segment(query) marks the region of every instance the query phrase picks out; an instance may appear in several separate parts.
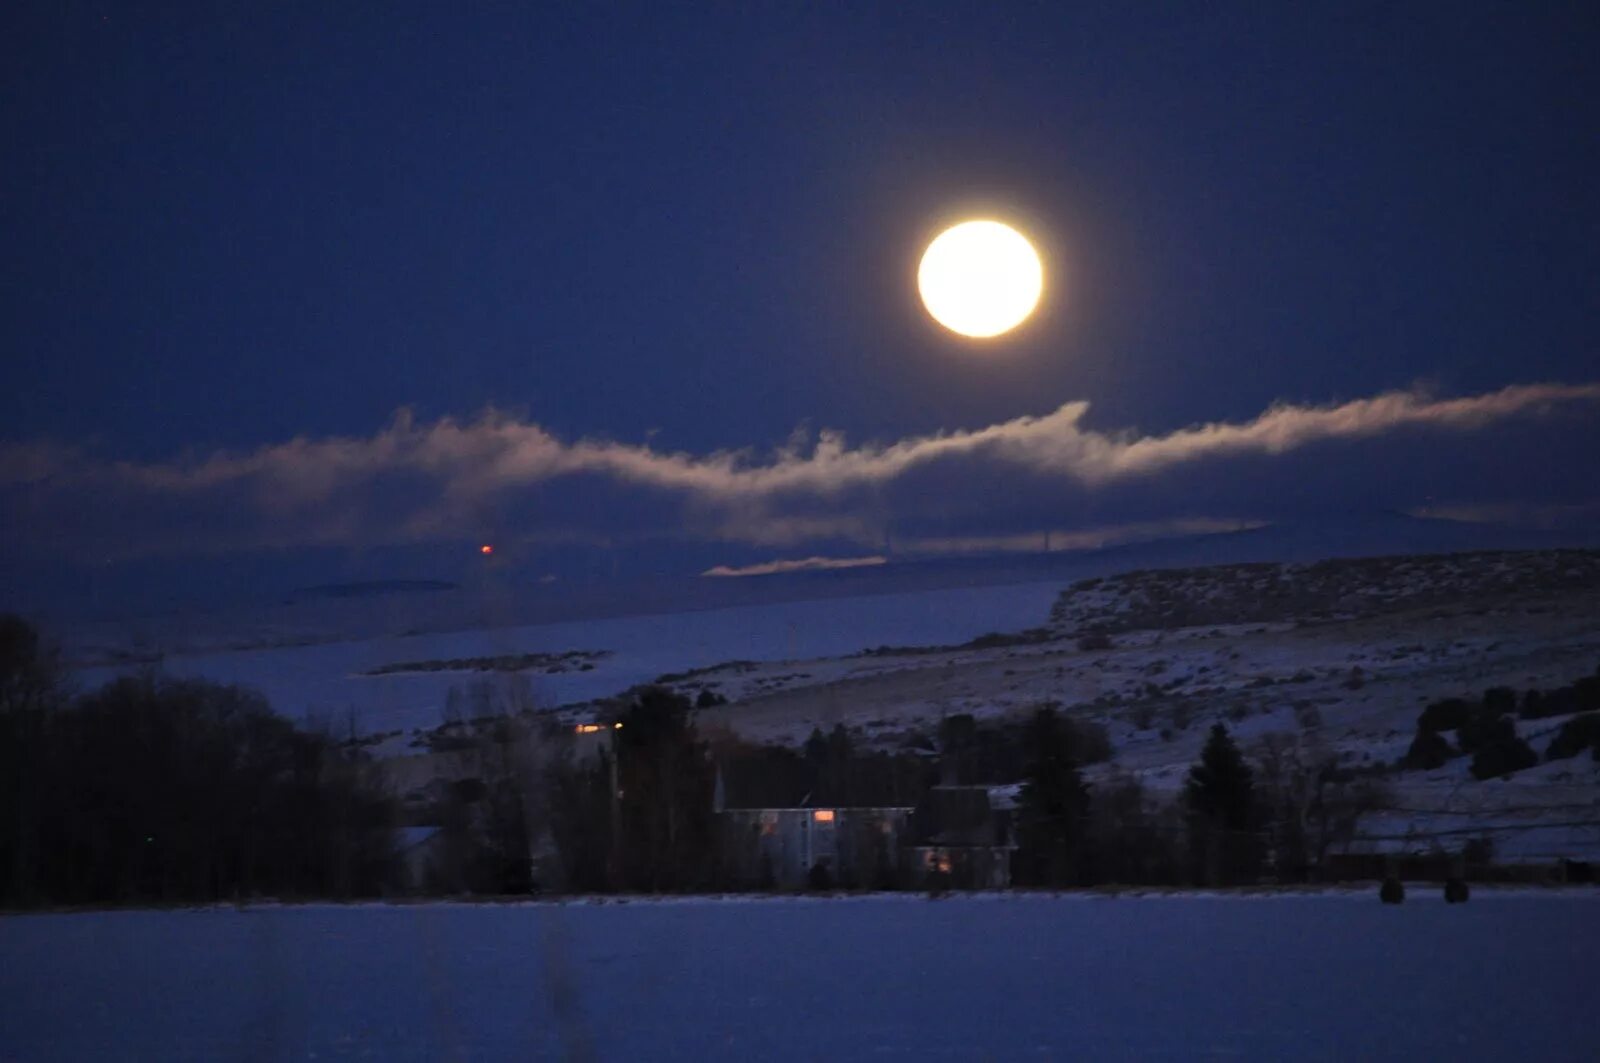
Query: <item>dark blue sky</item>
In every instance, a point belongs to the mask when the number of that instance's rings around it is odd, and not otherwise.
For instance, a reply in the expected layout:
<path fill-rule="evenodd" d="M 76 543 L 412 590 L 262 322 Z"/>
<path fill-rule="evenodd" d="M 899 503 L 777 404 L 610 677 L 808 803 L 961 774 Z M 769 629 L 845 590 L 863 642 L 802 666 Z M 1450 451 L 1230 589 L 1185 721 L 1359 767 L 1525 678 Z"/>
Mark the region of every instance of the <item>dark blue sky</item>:
<path fill-rule="evenodd" d="M 780 445 L 800 423 L 874 440 L 992 424 L 1087 399 L 1086 428 L 1162 433 L 1203 420 L 1249 421 L 1275 401 L 1329 404 L 1423 382 L 1442 395 L 1474 395 L 1518 383 L 1595 381 L 1600 283 L 1600 10 L 1592 4 L 1113 5 L 466 5 L 337 4 L 290 14 L 283 5 L 204 5 L 170 16 L 112 3 L 10 5 L 0 20 L 0 241 L 8 253 L 0 290 L 0 432 L 5 443 L 86 445 L 101 458 L 151 462 L 332 434 L 371 436 L 405 405 L 423 422 L 499 407 L 567 439 L 592 436 L 686 452 Z M 925 319 L 913 291 L 915 259 L 941 222 L 977 211 L 1016 220 L 1045 250 L 1053 291 L 1041 313 L 1014 336 L 986 345 L 957 340 Z"/>

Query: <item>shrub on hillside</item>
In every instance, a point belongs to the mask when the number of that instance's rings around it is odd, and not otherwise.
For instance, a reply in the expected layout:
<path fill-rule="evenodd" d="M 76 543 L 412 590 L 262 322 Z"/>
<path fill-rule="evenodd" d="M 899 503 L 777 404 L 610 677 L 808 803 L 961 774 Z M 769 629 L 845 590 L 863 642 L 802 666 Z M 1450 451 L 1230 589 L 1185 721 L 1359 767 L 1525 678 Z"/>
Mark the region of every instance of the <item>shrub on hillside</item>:
<path fill-rule="evenodd" d="M 1471 770 L 1474 777 L 1481 780 L 1508 775 L 1538 763 L 1538 756 L 1518 734 L 1510 717 L 1500 717 L 1479 735 L 1475 746 Z"/>
<path fill-rule="evenodd" d="M 1461 853 L 1462 860 L 1467 867 L 1486 867 L 1494 863 L 1495 849 L 1493 839 L 1486 834 L 1479 837 L 1472 838 L 1464 843 Z"/>
<path fill-rule="evenodd" d="M 1565 759 L 1577 756 L 1585 749 L 1593 747 L 1600 758 L 1600 713 L 1590 712 L 1572 718 L 1565 723 L 1547 748 L 1545 760 Z"/>
<path fill-rule="evenodd" d="M 1581 678 L 1574 682 L 1571 687 L 1573 691 L 1577 709 L 1581 711 L 1589 711 L 1600 710 L 1600 675 Z"/>
<path fill-rule="evenodd" d="M 1527 720 L 1600 710 L 1600 677 L 1582 677 L 1571 684 L 1546 691 L 1530 690 L 1524 694 L 1518 713 Z"/>
<path fill-rule="evenodd" d="M 1098 722 L 1089 720 L 1069 720 L 1065 721 L 1078 761 L 1085 765 L 1102 763 L 1112 759 L 1114 751 L 1106 726 Z"/>
<path fill-rule="evenodd" d="M 1517 708 L 1517 698 L 1515 693 L 1512 689 L 1505 687 L 1493 687 L 1485 691 L 1481 702 L 1484 712 L 1496 716 L 1505 715 L 1514 713 Z"/>
<path fill-rule="evenodd" d="M 1457 744 L 1463 752 L 1470 753 L 1477 751 L 1482 746 L 1502 739 L 1506 728 L 1514 729 L 1512 718 L 1499 712 L 1497 708 L 1487 703 L 1480 703 L 1474 706 L 1466 721 L 1456 731 Z"/>
<path fill-rule="evenodd" d="M 1475 707 L 1469 702 L 1460 698 L 1449 698 L 1429 704 L 1418 717 L 1418 729 L 1432 731 L 1453 731 L 1468 723 Z"/>
<path fill-rule="evenodd" d="M 1444 737 L 1436 731 L 1419 729 L 1402 762 L 1406 768 L 1422 770 L 1432 770 L 1442 766 L 1456 755 L 1456 751 Z"/>
<path fill-rule="evenodd" d="M 1089 652 L 1110 650 L 1113 644 L 1109 636 L 1103 632 L 1090 632 L 1079 637 L 1077 641 L 1077 647 L 1080 651 Z"/>

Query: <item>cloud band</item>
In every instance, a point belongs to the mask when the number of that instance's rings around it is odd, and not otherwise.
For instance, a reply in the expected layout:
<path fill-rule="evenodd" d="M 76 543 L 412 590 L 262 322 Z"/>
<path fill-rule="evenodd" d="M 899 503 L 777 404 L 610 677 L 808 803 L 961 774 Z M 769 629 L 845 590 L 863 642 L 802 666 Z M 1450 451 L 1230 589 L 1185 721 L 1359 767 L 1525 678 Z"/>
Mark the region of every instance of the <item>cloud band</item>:
<path fill-rule="evenodd" d="M 104 460 L 80 449 L 40 444 L 0 445 L 0 499 L 23 536 L 50 537 L 50 523 L 83 521 L 90 499 L 114 514 L 127 513 L 129 529 L 169 522 L 215 534 L 221 547 L 471 538 L 474 522 L 503 519 L 535 535 L 603 536 L 613 515 L 638 508 L 656 512 L 666 533 L 758 543 L 875 539 L 917 491 L 906 488 L 933 472 L 979 468 L 1089 493 L 1195 466 L 1243 457 L 1283 455 L 1323 441 L 1371 439 L 1408 430 L 1467 433 L 1492 424 L 1600 401 L 1600 384 L 1517 385 L 1475 396 L 1436 399 L 1420 391 L 1399 391 L 1327 406 L 1276 404 L 1249 421 L 1205 423 L 1158 435 L 1085 428 L 1086 402 L 1070 402 L 1045 415 L 1020 417 L 978 429 L 946 431 L 879 444 L 850 445 L 842 434 L 828 430 L 767 453 L 725 450 L 698 455 L 599 439 L 562 440 L 539 425 L 490 410 L 472 420 L 444 419 L 419 425 L 406 410 L 372 437 L 298 438 L 245 453 L 226 452 L 155 463 Z M 941 512 L 961 509 L 961 497 L 945 497 Z M 129 536 L 129 550 L 150 546 L 138 532 Z"/>

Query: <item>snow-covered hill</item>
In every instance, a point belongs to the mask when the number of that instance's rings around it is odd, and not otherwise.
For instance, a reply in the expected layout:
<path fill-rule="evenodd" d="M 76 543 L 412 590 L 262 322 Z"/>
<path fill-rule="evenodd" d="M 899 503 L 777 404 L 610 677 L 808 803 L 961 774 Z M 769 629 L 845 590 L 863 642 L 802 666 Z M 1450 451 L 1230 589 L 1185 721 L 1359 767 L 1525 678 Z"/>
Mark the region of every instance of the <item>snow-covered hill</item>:
<path fill-rule="evenodd" d="M 456 591 L 434 590 L 408 615 L 413 631 L 215 650 L 202 638 L 185 650 L 150 655 L 166 671 L 253 686 L 286 714 L 368 739 L 377 756 L 417 758 L 446 715 L 572 709 L 663 677 L 690 696 L 709 689 L 729 703 L 700 713 L 701 722 L 759 741 L 799 742 L 816 727 L 848 726 L 866 745 L 925 747 L 941 715 L 968 712 L 980 717 L 1017 715 L 1049 700 L 1105 726 L 1117 751 L 1111 770 L 1135 775 L 1157 792 L 1176 790 L 1210 723 L 1223 721 L 1246 746 L 1282 734 L 1332 751 L 1353 768 L 1393 763 L 1406 751 L 1422 704 L 1447 696 L 1476 696 L 1492 685 L 1520 690 L 1558 686 L 1594 672 L 1600 661 L 1600 554 L 1578 550 L 1484 551 L 1305 562 L 1293 556 L 1306 542 L 1281 528 L 1087 553 L 944 563 L 827 573 L 767 585 L 762 579 L 702 580 L 694 586 L 735 584 L 757 600 L 733 606 L 443 630 L 429 628 L 427 610 Z M 1502 850 L 1526 856 L 1600 855 L 1600 768 L 1588 757 L 1527 770 L 1507 782 L 1476 783 L 1460 759 L 1435 772 L 1393 776 L 1402 809 L 1379 826 L 1389 840 L 1506 826 Z M 141 664 L 140 653 L 109 660 L 103 651 L 77 678 L 87 685 Z M 958 572 L 975 584 L 858 595 L 846 591 L 953 579 Z M 1525 722 L 1527 737 L 1541 752 L 1561 719 Z M 218 624 L 208 639 L 227 647 L 240 633 Z M 799 586 L 841 592 L 790 597 Z M 1207 555 L 1223 555 L 1227 564 L 1195 565 Z"/>
<path fill-rule="evenodd" d="M 77 595 L 53 594 L 0 566 L 7 604 L 39 619 L 79 662 L 145 660 L 165 655 L 363 640 L 791 603 L 1054 582 L 1062 588 L 1081 580 L 1135 571 L 1255 562 L 1311 562 L 1334 558 L 1600 546 L 1600 528 L 1591 534 L 1544 531 L 1382 513 L 1331 520 L 1265 525 L 1238 531 L 1180 536 L 1101 548 L 917 558 L 889 556 L 883 564 L 733 578 L 667 574 L 618 579 L 554 578 L 530 563 L 473 554 L 469 564 L 444 565 L 432 557 L 315 568 L 318 578 L 337 570 L 341 579 L 310 584 L 303 568 L 284 560 L 277 568 L 258 558 L 223 569 L 218 561 L 195 566 L 155 565 L 137 581 L 110 570 L 81 573 Z M 883 643 L 909 643 L 890 634 Z"/>

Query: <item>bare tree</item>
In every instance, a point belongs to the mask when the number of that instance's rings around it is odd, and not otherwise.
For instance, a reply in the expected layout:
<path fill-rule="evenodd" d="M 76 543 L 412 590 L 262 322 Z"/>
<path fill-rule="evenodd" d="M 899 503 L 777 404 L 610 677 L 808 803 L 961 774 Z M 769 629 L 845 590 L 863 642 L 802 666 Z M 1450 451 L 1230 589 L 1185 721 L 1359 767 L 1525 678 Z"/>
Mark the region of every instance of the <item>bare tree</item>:
<path fill-rule="evenodd" d="M 1279 732 L 1261 736 L 1254 749 L 1259 794 L 1268 827 L 1268 843 L 1280 878 L 1301 879 L 1311 877 L 1325 864 L 1328 853 L 1336 846 L 1347 846 L 1354 838 L 1361 820 L 1372 813 L 1392 806 L 1392 794 L 1380 780 L 1360 776 L 1339 764 L 1337 753 L 1315 736 Z"/>

